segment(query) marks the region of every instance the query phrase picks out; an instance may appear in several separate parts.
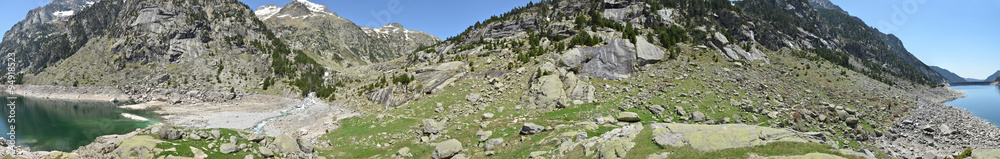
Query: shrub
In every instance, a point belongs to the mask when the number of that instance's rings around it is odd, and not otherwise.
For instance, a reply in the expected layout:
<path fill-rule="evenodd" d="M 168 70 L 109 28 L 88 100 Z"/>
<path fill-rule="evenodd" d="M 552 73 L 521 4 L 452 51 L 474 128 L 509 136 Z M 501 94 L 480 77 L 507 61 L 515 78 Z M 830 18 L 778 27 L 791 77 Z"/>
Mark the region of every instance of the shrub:
<path fill-rule="evenodd" d="M 957 159 L 962 159 L 966 158 L 971 157 L 973 148 L 968 148 L 964 150 L 961 154 L 954 158 Z"/>

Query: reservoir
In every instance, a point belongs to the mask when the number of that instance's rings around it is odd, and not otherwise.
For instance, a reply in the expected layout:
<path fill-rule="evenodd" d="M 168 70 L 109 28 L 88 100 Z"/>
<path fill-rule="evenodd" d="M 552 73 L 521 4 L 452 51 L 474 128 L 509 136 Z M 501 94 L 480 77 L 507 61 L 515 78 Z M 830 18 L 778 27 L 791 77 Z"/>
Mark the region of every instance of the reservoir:
<path fill-rule="evenodd" d="M 51 151 L 55 150 L 68 152 L 90 143 L 100 136 L 114 134 L 123 134 L 131 132 L 138 128 L 142 128 L 157 123 L 158 116 L 150 110 L 129 110 L 118 108 L 116 104 L 105 101 L 80 101 L 43 99 L 19 97 L 14 101 L 16 105 L 14 117 L 15 134 L 17 145 L 30 147 L 35 151 Z M 9 139 L 9 135 L 11 123 L 8 124 L 10 108 L 5 105 L 9 102 L 5 95 L 0 101 L 4 103 L 0 114 L 3 120 L 0 124 L 0 137 Z M 134 115 L 149 119 L 149 121 L 142 121 L 126 118 L 125 115 L 130 116 Z"/>
<path fill-rule="evenodd" d="M 984 119 L 995 125 L 1000 125 L 1000 87 L 992 85 L 967 85 L 963 86 L 951 86 L 951 88 L 967 92 L 967 97 L 944 103 L 950 105 L 967 110 L 976 116 Z"/>

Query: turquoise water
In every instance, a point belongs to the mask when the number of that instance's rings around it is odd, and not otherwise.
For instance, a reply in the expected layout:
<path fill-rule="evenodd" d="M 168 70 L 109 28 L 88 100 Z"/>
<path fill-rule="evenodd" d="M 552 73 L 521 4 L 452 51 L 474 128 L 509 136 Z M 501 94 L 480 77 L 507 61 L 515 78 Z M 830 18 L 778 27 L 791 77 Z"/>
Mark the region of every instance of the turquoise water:
<path fill-rule="evenodd" d="M 966 91 L 966 98 L 959 99 L 944 103 L 946 104 L 969 110 L 974 115 L 990 122 L 995 125 L 1000 125 L 1000 87 L 989 85 L 970 85 L 968 86 L 953 86 L 950 88 Z"/>
<path fill-rule="evenodd" d="M 97 137 L 112 134 L 124 134 L 155 123 L 158 116 L 150 110 L 127 110 L 118 108 L 116 104 L 109 102 L 87 101 L 54 100 L 19 97 L 16 101 L 14 122 L 16 139 L 18 145 L 31 147 L 33 150 L 48 151 L 56 150 L 61 151 L 71 151 L 94 141 Z M 10 108 L 6 105 L 8 101 L 5 95 L 0 95 L 0 100 L 3 104 L 0 113 L 3 120 L 0 124 L 0 137 L 9 139 L 10 125 Z M 125 118 L 121 113 L 129 113 L 148 118 L 153 121 L 138 121 Z"/>

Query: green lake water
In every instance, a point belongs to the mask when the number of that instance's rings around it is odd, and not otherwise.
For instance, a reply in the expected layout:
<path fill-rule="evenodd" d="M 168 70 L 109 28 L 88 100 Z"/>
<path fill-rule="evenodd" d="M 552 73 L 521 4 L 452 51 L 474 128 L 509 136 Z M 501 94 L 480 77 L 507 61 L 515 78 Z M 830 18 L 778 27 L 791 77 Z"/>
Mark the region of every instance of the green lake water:
<path fill-rule="evenodd" d="M 3 120 L 0 125 L 0 136 L 9 140 L 10 125 L 14 125 L 16 141 L 18 145 L 30 147 L 34 150 L 45 151 L 71 151 L 90 143 L 100 136 L 112 134 L 123 134 L 157 123 L 158 115 L 149 110 L 129 110 L 118 108 L 116 104 L 110 102 L 88 101 L 55 100 L 20 97 L 13 101 L 16 103 L 14 118 L 14 123 L 9 123 L 11 109 L 7 105 L 9 101 L 4 94 L 0 99 L 3 104 L 0 113 Z M 150 121 L 138 121 L 124 117 L 123 113 L 133 114 L 150 119 Z"/>

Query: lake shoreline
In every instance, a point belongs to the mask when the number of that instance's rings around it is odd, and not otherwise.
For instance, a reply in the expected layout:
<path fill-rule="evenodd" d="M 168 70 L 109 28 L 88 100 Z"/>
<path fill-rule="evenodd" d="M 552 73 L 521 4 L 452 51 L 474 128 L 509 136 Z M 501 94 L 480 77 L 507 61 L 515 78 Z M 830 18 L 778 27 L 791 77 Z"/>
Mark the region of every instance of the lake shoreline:
<path fill-rule="evenodd" d="M 336 121 L 342 119 L 359 115 L 356 111 L 341 106 L 341 102 L 327 103 L 314 97 L 299 99 L 267 95 L 215 92 L 190 91 L 174 89 L 162 89 L 119 87 L 72 87 L 50 86 L 16 85 L 13 91 L 8 91 L 4 85 L 2 92 L 29 98 L 112 102 L 117 103 L 137 103 L 129 105 L 122 105 L 118 108 L 133 109 L 151 109 L 161 115 L 161 122 L 166 125 L 177 126 L 194 129 L 204 129 L 223 128 L 241 130 L 249 130 L 268 118 L 277 117 L 277 119 L 267 123 L 263 127 L 263 134 L 270 136 L 278 136 L 283 134 L 308 140 L 314 140 L 326 132 L 338 128 Z M 23 154 L 27 157 L 32 158 L 43 156 L 56 151 L 31 151 L 30 148 L 15 146 L 17 147 L 0 148 L 0 151 L 19 152 L 6 154 Z M 282 116 L 281 113 L 300 107 L 308 111 Z M 119 138 L 126 138 L 133 133 L 101 136 L 97 139 L 110 137 Z M 7 142 L 0 141 L 0 147 Z"/>
<path fill-rule="evenodd" d="M 948 88 L 963 90 L 967 91 L 964 97 L 959 99 L 947 101 L 944 104 L 952 105 L 970 111 L 974 115 L 980 116 L 980 117 L 989 121 L 995 125 L 1000 126 L 1000 116 L 991 114 L 1000 111 L 1000 107 L 996 107 L 1000 102 L 1000 86 L 992 84 L 987 85 L 974 85 L 952 86 Z"/>
<path fill-rule="evenodd" d="M 992 151 L 1000 146 L 1000 128 L 979 117 L 972 115 L 970 111 L 942 103 L 965 97 L 965 91 L 943 87 L 929 89 L 913 91 L 909 92 L 920 98 L 918 105 L 905 116 L 894 121 L 887 133 L 876 140 L 877 146 L 893 156 L 905 158 L 930 157 L 949 157 L 961 152 L 968 148 L 972 148 L 976 151 Z"/>

